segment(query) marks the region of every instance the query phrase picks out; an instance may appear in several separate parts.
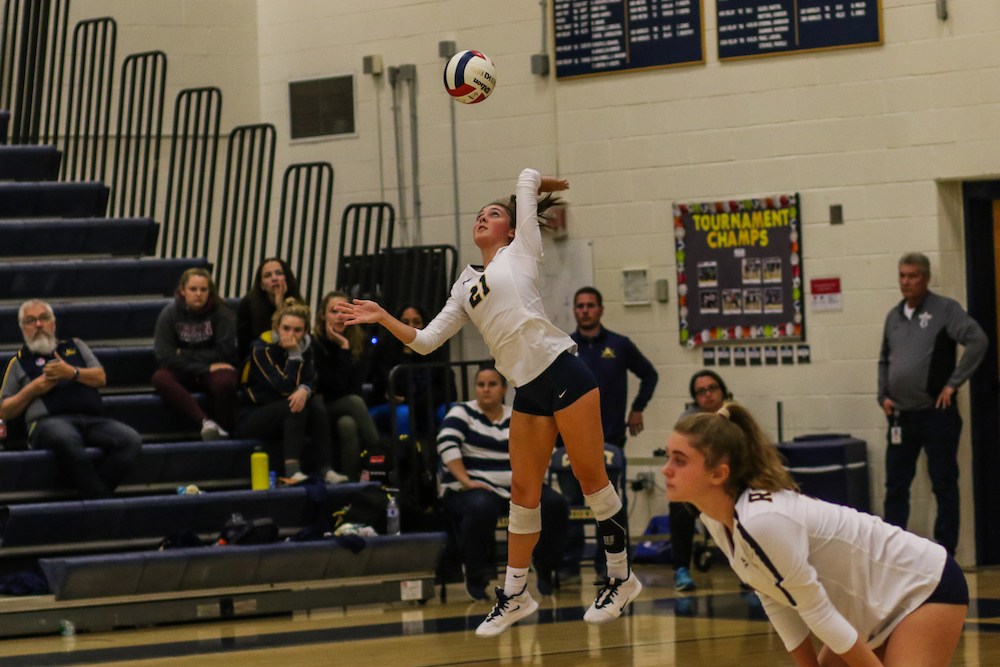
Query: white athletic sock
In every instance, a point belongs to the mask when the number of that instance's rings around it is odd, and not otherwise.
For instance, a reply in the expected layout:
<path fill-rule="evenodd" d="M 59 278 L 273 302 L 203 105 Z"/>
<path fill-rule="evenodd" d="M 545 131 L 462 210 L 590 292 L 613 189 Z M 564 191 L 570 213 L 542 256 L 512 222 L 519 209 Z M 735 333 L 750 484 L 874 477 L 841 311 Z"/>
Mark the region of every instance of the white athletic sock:
<path fill-rule="evenodd" d="M 529 568 L 515 568 L 508 565 L 506 569 L 504 590 L 504 594 L 508 596 L 515 596 L 520 594 L 525 590 Z"/>
<path fill-rule="evenodd" d="M 615 579 L 623 580 L 627 578 L 629 573 L 628 553 L 627 550 L 615 553 L 609 552 L 605 552 L 607 567 L 607 572 L 609 577 Z"/>

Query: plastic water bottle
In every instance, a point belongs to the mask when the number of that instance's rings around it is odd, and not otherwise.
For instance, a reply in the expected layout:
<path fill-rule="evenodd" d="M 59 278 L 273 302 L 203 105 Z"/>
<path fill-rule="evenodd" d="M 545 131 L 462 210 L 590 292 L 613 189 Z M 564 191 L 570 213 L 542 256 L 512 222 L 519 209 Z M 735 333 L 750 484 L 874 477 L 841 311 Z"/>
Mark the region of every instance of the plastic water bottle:
<path fill-rule="evenodd" d="M 386 511 L 387 525 L 386 535 L 400 535 L 400 519 L 399 506 L 395 496 L 390 495 Z"/>

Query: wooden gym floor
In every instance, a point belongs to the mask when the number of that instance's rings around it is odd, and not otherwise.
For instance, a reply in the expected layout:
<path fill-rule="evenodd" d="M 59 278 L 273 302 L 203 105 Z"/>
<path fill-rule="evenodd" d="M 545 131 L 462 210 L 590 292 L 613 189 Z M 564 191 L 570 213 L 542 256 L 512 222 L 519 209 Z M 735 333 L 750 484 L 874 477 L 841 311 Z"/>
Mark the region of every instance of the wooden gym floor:
<path fill-rule="evenodd" d="M 0 641 L 0 667 L 84 665 L 201 666 L 210 663 L 241 666 L 356 665 L 367 667 L 411 667 L 441 665 L 645 666 L 772 667 L 794 665 L 758 607 L 749 603 L 728 568 L 716 563 L 708 574 L 694 573 L 699 589 L 691 594 L 675 594 L 670 567 L 642 566 L 636 569 L 647 588 L 625 617 L 598 629 L 582 622 L 583 612 L 593 599 L 594 589 L 590 584 L 566 586 L 553 597 L 540 600 L 540 612 L 495 639 L 478 639 L 472 632 L 490 608 L 487 603 L 470 603 L 461 585 L 449 586 L 448 602 L 409 603 L 305 612 L 289 616 L 86 633 L 71 637 L 35 637 Z M 969 667 L 1000 665 L 1000 570 L 983 569 L 967 573 L 973 600 L 963 638 L 952 665 Z"/>

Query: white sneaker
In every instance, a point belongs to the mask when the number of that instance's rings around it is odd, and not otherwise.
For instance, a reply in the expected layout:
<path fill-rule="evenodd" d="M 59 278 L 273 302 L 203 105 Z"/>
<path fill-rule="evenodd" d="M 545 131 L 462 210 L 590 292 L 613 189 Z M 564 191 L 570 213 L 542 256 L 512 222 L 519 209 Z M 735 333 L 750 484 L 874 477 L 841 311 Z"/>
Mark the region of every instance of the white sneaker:
<path fill-rule="evenodd" d="M 335 471 L 331 469 L 325 473 L 324 478 L 324 482 L 327 484 L 338 484 L 343 483 L 349 481 L 348 477 Z"/>
<path fill-rule="evenodd" d="M 222 428 L 219 424 L 210 419 L 205 419 L 202 423 L 201 436 L 202 440 L 211 441 L 225 439 L 229 437 L 229 433 Z"/>
<path fill-rule="evenodd" d="M 628 578 L 623 580 L 609 578 L 599 592 L 594 602 L 584 615 L 584 621 L 593 624 L 603 624 L 620 616 L 626 606 L 636 598 L 642 591 L 642 584 L 631 570 Z"/>
<path fill-rule="evenodd" d="M 475 635 L 482 637 L 492 637 L 500 634 L 517 621 L 531 614 L 537 610 L 539 604 L 533 600 L 526 588 L 518 595 L 508 597 L 504 593 L 502 588 L 498 587 L 495 590 L 497 597 L 497 601 L 490 613 L 478 627 Z"/>

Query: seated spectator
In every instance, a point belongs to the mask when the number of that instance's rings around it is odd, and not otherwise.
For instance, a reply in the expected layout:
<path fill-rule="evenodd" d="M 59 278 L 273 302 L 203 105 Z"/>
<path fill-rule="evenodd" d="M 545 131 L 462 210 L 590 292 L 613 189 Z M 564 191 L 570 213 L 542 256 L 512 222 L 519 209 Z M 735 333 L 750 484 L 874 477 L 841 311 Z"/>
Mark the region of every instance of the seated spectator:
<path fill-rule="evenodd" d="M 484 368 L 476 375 L 476 400 L 454 405 L 446 415 L 439 433 L 437 448 L 442 464 L 440 489 L 443 507 L 456 521 L 467 592 L 475 600 L 487 600 L 486 587 L 496 569 L 496 561 L 489 558 L 494 551 L 497 519 L 508 514 L 512 478 L 508 445 L 512 409 L 503 403 L 507 388 L 506 380 L 493 368 Z M 539 594 L 551 595 L 553 587 L 553 575 L 561 560 L 569 521 L 569 511 L 566 499 L 547 485 L 543 485 L 541 497 L 541 532 L 533 557 Z"/>
<path fill-rule="evenodd" d="M 272 318 L 277 309 L 288 297 L 304 302 L 299 290 L 299 284 L 289 266 L 284 260 L 277 258 L 269 258 L 264 260 L 255 272 L 255 280 L 249 291 L 239 302 L 237 313 L 237 328 L 238 352 L 241 363 L 246 360 L 252 344 L 263 334 L 272 329 Z"/>
<path fill-rule="evenodd" d="M 690 568 L 695 534 L 696 510 L 685 503 L 671 502 L 669 506 L 672 558 L 675 571 L 675 589 L 682 592 L 696 590 L 696 585 L 690 574 Z M 723 406 L 724 402 L 732 399 L 724 380 L 712 370 L 701 370 L 694 374 L 689 383 L 689 391 L 694 403 L 687 405 L 679 419 L 702 412 L 714 413 Z"/>
<path fill-rule="evenodd" d="M 314 393 L 315 371 L 314 359 L 307 330 L 311 317 L 309 306 L 289 297 L 273 316 L 273 329 L 252 344 L 250 357 L 243 372 L 243 405 L 240 411 L 240 429 L 243 436 L 266 439 L 280 439 L 283 445 L 285 475 L 284 482 L 291 484 L 303 481 L 308 477 L 302 470 L 301 455 L 307 454 L 326 483 L 339 483 L 348 479 L 332 469 L 332 447 L 329 421 L 322 398 Z M 309 450 L 304 450 L 307 435 L 309 439 Z"/>
<path fill-rule="evenodd" d="M 331 425 L 338 437 L 340 453 L 340 470 L 352 480 L 358 481 L 360 473 L 360 453 L 364 450 L 372 450 L 378 443 L 379 435 L 362 396 L 362 384 L 368 360 L 368 343 L 360 326 L 346 326 L 334 308 L 337 303 L 348 301 L 348 294 L 334 290 L 323 297 L 317 315 L 313 344 L 318 377 L 316 387 L 325 402 Z"/>
<path fill-rule="evenodd" d="M 206 269 L 192 268 L 182 274 L 173 303 L 167 305 L 159 315 L 154 335 L 154 348 L 159 368 L 152 377 L 152 385 L 165 402 L 190 420 L 201 425 L 201 436 L 205 441 L 226 438 L 234 431 L 235 398 L 238 388 L 236 326 L 235 316 L 229 306 L 220 299 L 215 283 Z M 190 393 L 195 388 L 207 389 L 213 400 L 215 420 L 208 418 Z"/>
<path fill-rule="evenodd" d="M 446 348 L 439 348 L 427 355 L 418 354 L 391 335 L 386 335 L 375 347 L 372 354 L 370 375 L 372 390 L 369 400 L 372 414 L 380 430 L 387 433 L 391 430 L 389 407 L 390 397 L 398 406 L 397 415 L 399 434 L 424 435 L 433 435 L 436 430 L 436 424 L 430 424 L 429 415 L 433 415 L 435 421 L 440 422 L 447 409 L 457 396 L 454 375 L 450 368 L 441 367 L 397 372 L 394 386 L 390 387 L 389 377 L 393 369 L 400 365 L 423 364 L 438 364 L 449 361 L 449 356 Z M 422 329 L 428 320 L 422 306 L 410 304 L 403 307 L 397 312 L 397 319 L 417 329 Z"/>
<path fill-rule="evenodd" d="M 56 323 L 51 305 L 33 298 L 21 305 L 17 317 L 26 343 L 8 365 L 0 392 L 0 417 L 9 420 L 24 414 L 29 433 L 28 444 L 31 449 L 54 450 L 60 468 L 84 499 L 108 498 L 132 466 L 141 448 L 141 437 L 133 428 L 114 420 L 102 417 L 102 401 L 98 389 L 106 384 L 105 371 L 87 345 L 79 339 L 57 340 Z M 87 446 L 104 449 L 105 455 L 97 466 L 84 454 Z"/>

